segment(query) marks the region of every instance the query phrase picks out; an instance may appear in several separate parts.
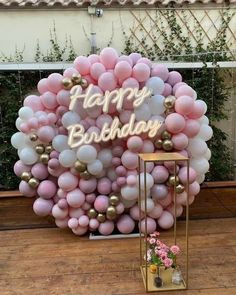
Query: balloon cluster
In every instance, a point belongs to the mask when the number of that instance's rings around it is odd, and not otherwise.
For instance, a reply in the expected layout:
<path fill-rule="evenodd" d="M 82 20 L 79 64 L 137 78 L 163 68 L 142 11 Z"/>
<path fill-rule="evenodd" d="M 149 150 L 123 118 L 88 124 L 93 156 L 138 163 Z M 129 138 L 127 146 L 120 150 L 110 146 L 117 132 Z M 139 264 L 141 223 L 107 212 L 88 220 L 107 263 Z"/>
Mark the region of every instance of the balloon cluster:
<path fill-rule="evenodd" d="M 88 231 L 98 231 L 105 236 L 111 234 L 115 227 L 123 234 L 131 233 L 139 220 L 138 193 L 138 153 L 160 153 L 176 151 L 185 156 L 190 157 L 190 194 L 189 203 L 194 202 L 194 196 L 198 194 L 205 175 L 209 168 L 210 151 L 205 143 L 212 137 L 212 130 L 205 115 L 207 107 L 204 101 L 198 100 L 196 92 L 182 80 L 181 74 L 176 71 L 169 71 L 165 65 L 155 64 L 137 53 L 119 56 L 114 48 L 104 48 L 99 55 L 80 56 L 75 59 L 73 67 L 65 70 L 63 74 L 54 73 L 39 81 L 38 86 L 39 95 L 30 95 L 25 98 L 24 105 L 19 111 L 19 116 L 16 121 L 16 126 L 19 131 L 12 136 L 11 143 L 17 149 L 20 160 L 15 163 L 14 172 L 22 179 L 18 189 L 27 197 L 37 197 L 33 206 L 35 213 L 41 216 L 52 215 L 57 226 L 63 228 L 69 227 L 76 235 L 82 235 Z M 177 168 L 178 177 L 173 177 L 174 167 L 173 162 L 164 162 L 160 164 L 147 163 L 147 225 L 148 233 L 155 232 L 157 225 L 165 230 L 173 226 L 174 220 L 174 211 L 173 194 L 175 189 L 177 195 L 177 216 L 181 215 L 187 200 L 186 186 L 187 180 L 187 169 L 183 162 L 178 163 Z M 147 120 L 163 122 L 161 127 L 152 139 L 146 132 L 112 140 L 80 145 L 73 149 L 68 143 L 68 127 L 78 123 L 82 125 L 87 134 L 99 134 L 105 124 L 111 125 L 114 118 L 118 116 L 120 128 L 128 123 L 133 114 L 135 114 L 135 125 Z M 118 109 L 114 103 L 110 104 L 107 113 L 103 112 L 102 106 L 85 108 L 82 100 L 77 102 L 75 109 L 70 110 L 71 94 L 74 86 L 82 95 L 91 83 L 93 93 L 105 94 L 116 89 L 136 88 L 140 90 L 145 86 L 152 91 L 142 104 L 136 108 L 128 97 L 124 99 L 122 108 Z M 141 205 L 142 212 L 140 227 L 144 232 L 143 212 L 145 204 L 143 199 Z M 144 173 L 141 171 L 141 189 L 144 190 Z"/>

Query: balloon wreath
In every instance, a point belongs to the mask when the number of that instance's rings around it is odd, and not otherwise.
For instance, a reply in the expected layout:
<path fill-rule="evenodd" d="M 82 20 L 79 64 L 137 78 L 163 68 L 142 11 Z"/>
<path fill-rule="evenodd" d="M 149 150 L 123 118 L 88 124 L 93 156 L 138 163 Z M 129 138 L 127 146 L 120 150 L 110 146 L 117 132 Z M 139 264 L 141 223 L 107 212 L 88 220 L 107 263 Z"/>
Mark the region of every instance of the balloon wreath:
<path fill-rule="evenodd" d="M 204 175 L 208 170 L 211 153 L 205 142 L 212 137 L 212 130 L 205 115 L 207 107 L 204 101 L 197 99 L 197 93 L 183 81 L 181 75 L 176 71 L 169 71 L 165 65 L 154 64 L 148 59 L 137 53 L 119 56 L 114 48 L 104 48 L 99 55 L 80 56 L 75 59 L 74 66 L 65 70 L 63 74 L 54 73 L 39 81 L 37 88 L 40 95 L 29 95 L 24 100 L 24 105 L 19 111 L 19 116 L 16 121 L 16 126 L 19 131 L 12 136 L 11 143 L 17 149 L 20 160 L 14 164 L 14 173 L 22 179 L 19 186 L 20 192 L 27 197 L 36 197 L 33 206 L 34 212 L 40 216 L 53 215 L 57 226 L 61 228 L 69 227 L 76 235 L 82 235 L 89 231 L 98 231 L 103 235 L 110 235 L 116 227 L 119 232 L 126 234 L 131 233 L 139 219 L 138 194 L 138 153 L 161 153 L 175 151 L 190 158 L 190 193 L 189 204 L 193 202 L 200 189 L 199 184 L 204 181 Z M 183 163 L 178 163 L 176 182 L 173 175 L 174 167 L 173 162 L 165 162 L 161 164 L 147 163 L 147 188 L 148 192 L 147 207 L 147 225 L 148 233 L 154 232 L 157 226 L 167 229 L 173 226 L 174 219 L 173 191 L 177 192 L 177 217 L 182 214 L 187 195 L 186 191 L 187 169 Z M 144 173 L 141 172 L 141 185 L 143 189 Z M 139 226 L 144 231 L 144 218 Z M 144 211 L 144 199 L 141 203 L 141 210 Z"/>

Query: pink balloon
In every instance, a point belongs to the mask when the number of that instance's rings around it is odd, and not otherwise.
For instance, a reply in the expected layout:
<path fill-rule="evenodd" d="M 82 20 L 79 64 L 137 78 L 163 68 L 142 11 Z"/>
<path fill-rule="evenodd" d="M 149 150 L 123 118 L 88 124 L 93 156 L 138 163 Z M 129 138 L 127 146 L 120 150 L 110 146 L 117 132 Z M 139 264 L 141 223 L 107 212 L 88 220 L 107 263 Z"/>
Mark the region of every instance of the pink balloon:
<path fill-rule="evenodd" d="M 182 115 L 186 115 L 190 114 L 192 110 L 194 105 L 194 101 L 192 97 L 188 96 L 180 96 L 180 97 L 176 99 L 175 104 L 175 111 L 178 113 Z"/>
<path fill-rule="evenodd" d="M 107 196 L 103 195 L 98 195 L 94 203 L 94 207 L 98 212 L 102 213 L 106 212 L 107 209 L 109 205 L 109 200 Z"/>
<path fill-rule="evenodd" d="M 149 66 L 143 63 L 137 63 L 133 68 L 132 76 L 139 82 L 143 82 L 147 80 L 150 76 L 150 70 Z"/>
<path fill-rule="evenodd" d="M 33 95 L 29 95 L 31 96 L 27 96 L 24 100 L 24 106 L 28 106 L 29 107 L 35 112 L 39 111 L 43 111 L 44 109 L 44 107 L 39 96 Z"/>
<path fill-rule="evenodd" d="M 160 77 L 163 81 L 166 81 L 167 80 L 169 75 L 169 71 L 167 67 L 166 66 L 161 64 L 156 64 L 158 65 L 154 65 L 152 69 L 151 74 L 152 78 L 154 76 Z"/>
<path fill-rule="evenodd" d="M 82 215 L 79 219 L 78 221 L 80 226 L 85 227 L 89 225 L 89 219 L 87 215 Z"/>
<path fill-rule="evenodd" d="M 36 194 L 36 190 L 30 187 L 27 182 L 23 181 L 21 181 L 19 185 L 19 190 L 24 196 L 29 197 L 34 197 Z"/>
<path fill-rule="evenodd" d="M 127 146 L 130 151 L 133 152 L 137 152 L 141 151 L 141 150 L 143 146 L 143 140 L 138 136 L 132 136 L 128 139 L 127 144 Z"/>
<path fill-rule="evenodd" d="M 180 133 L 173 135 L 171 139 L 175 149 L 180 150 L 182 150 L 186 148 L 188 144 L 188 137 L 183 133 Z"/>
<path fill-rule="evenodd" d="M 198 182 L 196 181 L 195 181 L 189 185 L 189 194 L 192 195 L 197 195 L 200 191 L 200 186 Z"/>
<path fill-rule="evenodd" d="M 182 82 L 182 77 L 180 73 L 176 71 L 171 71 L 169 74 L 169 76 L 167 82 L 172 86 L 173 86 L 178 83 L 181 82 Z"/>
<path fill-rule="evenodd" d="M 155 206 L 152 211 L 147 214 L 152 218 L 156 219 L 160 217 L 162 215 L 163 209 L 161 205 L 157 203 L 156 202 Z"/>
<path fill-rule="evenodd" d="M 152 141 L 150 140 L 145 140 L 143 141 L 143 145 L 142 152 L 145 153 L 153 153 L 155 148 L 154 149 L 154 145 Z"/>
<path fill-rule="evenodd" d="M 44 94 L 42 93 L 49 91 L 48 83 L 48 79 L 46 78 L 41 79 L 38 83 L 37 88 L 40 94 Z"/>
<path fill-rule="evenodd" d="M 59 199 L 57 205 L 58 203 L 59 208 L 64 209 L 68 208 L 68 203 L 66 199 Z"/>
<path fill-rule="evenodd" d="M 77 70 L 74 68 L 68 68 L 64 71 L 63 75 L 64 77 L 71 78 L 73 74 L 79 75 L 77 74 L 79 74 Z"/>
<path fill-rule="evenodd" d="M 101 62 L 100 61 L 99 55 L 95 54 L 92 54 L 88 56 L 88 59 L 91 65 L 92 65 L 97 62 Z"/>
<path fill-rule="evenodd" d="M 74 62 L 74 65 L 76 69 L 81 75 L 85 75 L 89 74 L 90 70 L 90 67 L 91 65 L 87 57 L 83 56 L 80 56 L 76 58 Z"/>
<path fill-rule="evenodd" d="M 167 196 L 163 199 L 159 199 L 158 202 L 158 203 L 162 205 L 162 207 L 166 208 L 166 207 L 170 205 L 172 201 L 172 196 L 170 191 Z"/>
<path fill-rule="evenodd" d="M 57 73 L 53 73 L 48 76 L 48 78 L 47 85 L 49 89 L 49 91 L 54 92 L 52 93 L 56 93 L 59 92 L 62 88 L 62 84 L 63 76 L 61 74 Z"/>
<path fill-rule="evenodd" d="M 85 211 L 81 208 L 75 208 L 69 207 L 69 215 L 72 219 L 73 217 L 78 219 L 79 217 L 85 214 Z"/>
<path fill-rule="evenodd" d="M 147 225 L 147 234 L 149 234 L 153 233 L 156 229 L 156 223 L 154 219 L 150 217 L 147 217 L 146 221 Z M 146 232 L 145 231 L 145 220 L 144 218 L 141 222 L 140 227 L 142 233 Z"/>
<path fill-rule="evenodd" d="M 137 181 L 137 177 L 134 175 L 130 175 L 128 176 L 127 177 L 127 181 L 126 181 L 128 185 L 132 186 L 135 185 L 136 185 Z"/>
<path fill-rule="evenodd" d="M 191 138 L 197 135 L 200 129 L 200 123 L 198 121 L 191 119 L 187 119 L 186 121 L 185 128 L 181 131 L 185 134 L 190 138 Z"/>
<path fill-rule="evenodd" d="M 48 91 L 44 93 L 41 96 L 41 101 L 44 106 L 49 109 L 53 109 L 57 107 L 58 105 L 56 98 L 56 95 L 53 93 Z"/>
<path fill-rule="evenodd" d="M 30 118 L 28 121 L 28 125 L 30 129 L 37 129 L 39 125 L 38 119 L 34 117 Z"/>
<path fill-rule="evenodd" d="M 86 202 L 91 203 L 89 204 L 93 204 L 96 198 L 96 195 L 93 193 L 89 194 L 87 194 L 86 197 Z"/>
<path fill-rule="evenodd" d="M 138 88 L 139 90 L 139 85 L 138 81 L 134 78 L 131 77 L 123 81 L 122 86 L 122 88 Z"/>
<path fill-rule="evenodd" d="M 158 220 L 158 224 L 161 228 L 166 229 L 168 229 L 172 227 L 174 223 L 174 219 L 172 214 L 171 213 L 167 211 L 163 211 L 163 213 L 162 214 Z"/>
<path fill-rule="evenodd" d="M 79 226 L 75 229 L 72 229 L 72 232 L 77 235 L 81 236 L 85 234 L 87 232 L 88 228 L 89 227 L 83 227 Z"/>
<path fill-rule="evenodd" d="M 36 199 L 33 205 L 33 209 L 36 214 L 40 216 L 46 216 L 50 214 L 52 210 L 52 208 L 54 204 L 52 200 L 46 200 L 42 198 L 37 198 L 39 199 Z"/>
<path fill-rule="evenodd" d="M 152 174 L 153 178 L 155 183 L 162 183 L 166 182 L 169 176 L 169 172 L 168 171 L 164 166 L 158 165 L 159 166 L 155 166 L 151 174 Z"/>
<path fill-rule="evenodd" d="M 104 177 L 98 180 L 97 189 L 100 194 L 108 195 L 111 191 L 111 182 L 109 178 Z"/>
<path fill-rule="evenodd" d="M 60 90 L 57 94 L 56 99 L 58 104 L 66 107 L 69 107 L 70 101 L 70 91 L 62 89 L 63 90 Z"/>
<path fill-rule="evenodd" d="M 170 84 L 166 83 L 164 85 L 164 90 L 162 94 L 165 98 L 166 97 L 172 94 L 172 86 Z"/>
<path fill-rule="evenodd" d="M 102 63 L 97 62 L 93 64 L 90 69 L 90 73 L 93 79 L 97 81 L 102 74 L 106 72 L 106 68 L 105 67 Z"/>
<path fill-rule="evenodd" d="M 171 113 L 173 114 L 170 114 L 166 117 L 165 122 L 166 126 L 168 131 L 175 134 L 181 132 L 185 127 L 185 119 L 182 115 L 175 113 Z"/>
<path fill-rule="evenodd" d="M 144 218 L 144 213 L 142 211 L 140 212 L 139 207 L 138 205 L 134 205 L 134 206 L 130 208 L 130 212 L 129 212 L 131 217 L 135 220 L 138 221 L 140 218 L 140 214 L 141 212 L 141 218 Z"/>
<path fill-rule="evenodd" d="M 35 163 L 37 164 L 34 164 L 31 170 L 32 175 L 36 178 L 40 180 L 43 180 L 47 178 L 49 174 L 47 168 L 44 164 L 40 163 Z"/>
<path fill-rule="evenodd" d="M 104 91 L 108 90 L 110 91 L 114 90 L 117 86 L 117 82 L 115 77 L 114 74 L 108 72 L 104 72 L 106 73 L 101 74 L 98 80 L 98 86 Z"/>
<path fill-rule="evenodd" d="M 118 214 L 122 214 L 124 212 L 125 208 L 123 204 L 123 203 L 120 202 L 116 207 L 116 213 Z"/>
<path fill-rule="evenodd" d="M 80 179 L 79 184 L 79 186 L 82 191 L 87 194 L 90 193 L 94 192 L 97 186 L 97 182 L 96 178 L 91 178 L 87 180 L 83 179 Z"/>
<path fill-rule="evenodd" d="M 71 173 L 69 172 L 65 172 L 61 174 L 58 179 L 58 183 L 59 187 L 66 191 L 68 191 L 72 190 L 76 188 L 78 184 L 78 178 Z"/>
<path fill-rule="evenodd" d="M 133 62 L 131 58 L 129 56 L 125 55 L 122 55 L 118 58 L 117 63 L 120 61 L 125 61 L 129 63 L 131 67 L 133 66 Z"/>
<path fill-rule="evenodd" d="M 179 171 L 178 175 L 180 179 L 180 180 L 183 184 L 187 184 L 187 167 L 182 167 Z M 189 183 L 193 183 L 196 179 L 197 175 L 196 171 L 193 168 L 189 167 Z"/>
<path fill-rule="evenodd" d="M 126 178 L 124 177 L 118 177 L 117 180 L 117 184 L 120 186 L 122 186 L 126 184 Z"/>
<path fill-rule="evenodd" d="M 134 65 L 136 64 L 138 60 L 142 57 L 141 54 L 134 52 L 135 53 L 131 53 L 129 56 L 131 59 Z"/>
<path fill-rule="evenodd" d="M 14 165 L 14 172 L 19 178 L 23 172 L 30 172 L 31 170 L 32 165 L 26 165 L 20 160 L 18 160 Z"/>
<path fill-rule="evenodd" d="M 188 96 L 192 98 L 194 98 L 194 90 L 189 86 L 185 84 L 182 85 L 179 86 L 179 88 L 178 86 L 175 92 L 175 97 L 178 98 L 182 96 Z"/>
<path fill-rule="evenodd" d="M 68 227 L 72 229 L 76 229 L 78 227 L 79 223 L 78 219 L 76 218 L 70 218 L 68 222 Z"/>
<path fill-rule="evenodd" d="M 194 106 L 193 104 L 192 112 L 188 114 L 188 117 L 191 119 L 197 119 L 204 115 L 207 109 L 205 102 L 204 102 L 201 100 L 198 100 L 194 101 Z"/>
<path fill-rule="evenodd" d="M 181 216 L 183 212 L 183 208 L 182 205 L 178 204 L 176 206 L 176 217 L 177 217 Z M 175 215 L 175 208 L 174 204 L 172 204 L 167 207 L 167 211 L 169 211 L 174 217 Z"/>
<path fill-rule="evenodd" d="M 176 83 L 173 87 L 173 93 L 175 96 L 175 93 L 180 86 L 187 85 L 185 82 L 180 82 Z"/>
<path fill-rule="evenodd" d="M 151 195 L 154 201 L 155 200 L 160 200 L 166 198 L 169 192 L 169 191 L 166 185 L 162 184 L 154 184 L 154 185 L 151 189 Z"/>
<path fill-rule="evenodd" d="M 118 157 L 113 157 L 112 160 L 112 164 L 116 167 L 120 165 L 121 163 L 121 159 Z"/>
<path fill-rule="evenodd" d="M 66 197 L 67 201 L 70 206 L 74 208 L 78 208 L 82 206 L 84 204 L 85 200 L 85 194 L 79 189 L 77 188 L 69 192 L 68 193 Z"/>
<path fill-rule="evenodd" d="M 126 214 L 124 215 L 123 215 L 118 219 L 117 223 L 117 227 L 120 232 L 124 234 L 126 234 L 130 233 L 134 230 L 135 224 L 134 220 L 128 215 Z"/>
<path fill-rule="evenodd" d="M 55 130 L 50 126 L 43 126 L 38 129 L 37 133 L 39 140 L 43 142 L 44 143 L 48 143 L 52 141 L 56 134 L 55 135 Z"/>
<path fill-rule="evenodd" d="M 90 229 L 92 230 L 96 230 L 99 226 L 100 223 L 99 223 L 97 219 L 93 218 L 94 219 L 90 219 L 89 224 Z"/>
<path fill-rule="evenodd" d="M 124 80 L 130 77 L 132 73 L 132 68 L 130 64 L 126 61 L 121 61 L 117 63 L 114 69 L 114 73 L 117 78 L 123 80 Z"/>
<path fill-rule="evenodd" d="M 37 190 L 37 194 L 41 197 L 45 199 L 49 199 L 53 197 L 56 193 L 57 192 L 57 188 L 54 182 L 53 182 L 49 180 L 43 180 L 39 185 Z"/>
<path fill-rule="evenodd" d="M 149 59 L 145 57 L 142 57 L 139 59 L 138 60 L 136 63 L 136 64 L 141 63 L 143 63 L 147 65 L 151 68 L 152 66 L 152 61 Z"/>
<path fill-rule="evenodd" d="M 114 222 L 110 221 L 106 220 L 108 221 L 104 221 L 106 222 L 100 224 L 98 230 L 102 235 L 109 235 L 113 232 L 114 228 Z"/>
<path fill-rule="evenodd" d="M 103 125 L 106 123 L 108 123 L 108 127 L 112 122 L 113 120 L 111 116 L 107 114 L 103 114 L 99 116 L 96 121 L 96 124 L 98 128 L 102 129 Z"/>
<path fill-rule="evenodd" d="M 138 155 L 135 153 L 131 152 L 128 150 L 126 150 L 123 154 L 121 158 L 121 161 L 125 168 L 126 167 L 128 169 L 136 169 L 138 166 Z"/>
<path fill-rule="evenodd" d="M 58 159 L 54 158 L 52 159 L 50 159 L 48 163 L 48 167 L 52 169 L 56 169 L 60 167 L 60 163 Z"/>
<path fill-rule="evenodd" d="M 107 47 L 102 50 L 100 54 L 100 59 L 103 64 L 106 68 L 107 69 L 113 69 L 115 66 L 118 59 L 118 54 L 115 49 L 111 48 L 112 47 Z"/>

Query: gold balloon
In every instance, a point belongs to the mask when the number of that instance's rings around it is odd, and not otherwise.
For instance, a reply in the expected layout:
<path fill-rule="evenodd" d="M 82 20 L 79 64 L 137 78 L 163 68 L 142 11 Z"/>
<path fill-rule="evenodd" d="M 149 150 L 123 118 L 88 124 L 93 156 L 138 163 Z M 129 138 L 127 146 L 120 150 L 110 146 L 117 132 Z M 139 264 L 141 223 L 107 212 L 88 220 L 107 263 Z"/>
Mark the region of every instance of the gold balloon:
<path fill-rule="evenodd" d="M 106 218 L 104 214 L 100 213 L 97 215 L 97 220 L 101 223 L 105 222 Z"/>
<path fill-rule="evenodd" d="M 36 153 L 41 154 L 43 154 L 45 150 L 44 146 L 41 144 L 40 144 L 36 146 L 35 149 Z"/>
<path fill-rule="evenodd" d="M 161 149 L 162 147 L 163 141 L 161 139 L 157 139 L 154 144 L 156 145 L 154 146 L 158 149 Z"/>
<path fill-rule="evenodd" d="M 172 176 L 169 176 L 168 180 L 168 184 L 174 186 L 172 185 L 177 185 L 175 186 L 179 185 L 179 177 L 177 176 L 175 177 L 174 175 L 170 175 Z"/>
<path fill-rule="evenodd" d="M 64 78 L 62 81 L 63 86 L 66 90 L 70 90 L 73 86 L 73 84 L 70 78 Z"/>
<path fill-rule="evenodd" d="M 116 210 L 114 206 L 109 206 L 107 209 L 106 214 L 107 218 L 111 220 L 113 220 L 117 217 Z"/>
<path fill-rule="evenodd" d="M 174 108 L 170 108 L 172 109 L 166 109 L 165 114 L 167 117 L 170 113 L 171 114 L 175 112 Z"/>
<path fill-rule="evenodd" d="M 171 151 L 173 148 L 173 144 L 171 140 L 167 139 L 165 141 L 164 139 L 162 146 L 165 151 Z"/>
<path fill-rule="evenodd" d="M 171 134 L 167 131 L 163 131 L 161 136 L 163 140 L 171 139 Z"/>
<path fill-rule="evenodd" d="M 53 149 L 52 145 L 47 145 L 45 148 L 45 153 L 50 154 L 53 150 Z"/>
<path fill-rule="evenodd" d="M 31 179 L 32 175 L 30 172 L 26 172 L 26 171 L 22 173 L 21 176 L 21 180 L 23 180 L 27 182 Z"/>
<path fill-rule="evenodd" d="M 176 193 L 179 194 L 184 192 L 185 188 L 182 184 L 178 184 L 175 188 Z"/>
<path fill-rule="evenodd" d="M 170 96 L 172 95 L 168 96 L 167 96 L 164 101 L 164 104 L 165 108 L 170 109 L 174 107 L 175 101 L 176 100 L 175 96 Z"/>
<path fill-rule="evenodd" d="M 35 178 L 31 178 L 28 182 L 28 185 L 32 188 L 36 188 L 39 184 L 39 180 Z"/>
<path fill-rule="evenodd" d="M 116 195 L 111 195 L 109 201 L 110 205 L 115 206 L 117 206 L 118 205 L 120 201 L 118 196 Z"/>
<path fill-rule="evenodd" d="M 89 219 L 90 218 L 96 218 L 98 214 L 96 210 L 93 208 L 91 208 L 88 212 Z"/>
<path fill-rule="evenodd" d="M 29 137 L 31 141 L 35 142 L 36 140 L 37 142 L 38 136 L 35 134 L 31 134 Z"/>
<path fill-rule="evenodd" d="M 73 74 L 71 79 L 74 84 L 79 84 L 81 81 L 81 75 L 79 74 L 74 74 L 76 73 Z"/>
<path fill-rule="evenodd" d="M 47 164 L 49 160 L 49 158 L 50 158 L 48 154 L 43 154 L 40 156 L 40 160 L 43 164 Z"/>
<path fill-rule="evenodd" d="M 77 160 L 74 165 L 74 169 L 75 168 L 77 172 L 84 172 L 87 168 L 86 164 L 82 163 L 78 160 Z"/>
<path fill-rule="evenodd" d="M 87 80 L 83 78 L 84 79 L 81 79 L 80 85 L 84 88 L 86 88 L 88 85 L 88 81 Z"/>
<path fill-rule="evenodd" d="M 85 171 L 81 173 L 80 172 L 80 177 L 83 179 L 87 180 L 90 179 L 91 175 L 87 170 Z"/>

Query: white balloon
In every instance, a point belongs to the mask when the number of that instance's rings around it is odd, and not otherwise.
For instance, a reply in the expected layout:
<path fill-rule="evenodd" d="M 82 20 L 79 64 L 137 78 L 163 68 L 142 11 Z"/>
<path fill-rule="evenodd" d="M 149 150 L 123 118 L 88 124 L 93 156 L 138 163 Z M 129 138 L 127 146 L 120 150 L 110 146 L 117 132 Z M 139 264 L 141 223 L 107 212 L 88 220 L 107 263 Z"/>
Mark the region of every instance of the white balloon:
<path fill-rule="evenodd" d="M 24 121 L 20 118 L 18 117 L 16 120 L 15 124 L 16 128 L 20 131 L 20 126 Z"/>
<path fill-rule="evenodd" d="M 60 164 L 64 167 L 73 167 L 74 164 L 76 160 L 76 155 L 74 151 L 70 150 L 65 150 L 61 152 L 59 156 L 59 160 Z"/>
<path fill-rule="evenodd" d="M 165 85 L 163 81 L 163 80 L 158 77 L 152 77 L 148 79 L 146 83 L 146 87 L 147 87 L 153 91 L 151 92 L 155 95 L 158 94 L 162 94 L 164 90 Z"/>
<path fill-rule="evenodd" d="M 198 175 L 196 179 L 196 181 L 200 184 L 204 182 L 205 178 L 205 174 L 200 174 L 202 175 Z"/>
<path fill-rule="evenodd" d="M 151 114 L 156 115 L 160 115 L 164 113 L 165 109 L 164 105 L 163 103 L 165 98 L 161 95 L 154 95 L 156 96 L 152 96 L 148 101 L 148 103 L 150 110 Z"/>
<path fill-rule="evenodd" d="M 52 141 L 52 145 L 55 150 L 59 152 L 62 152 L 64 150 L 70 149 L 69 145 L 68 144 L 68 137 L 64 135 L 58 135 L 54 137 Z"/>
<path fill-rule="evenodd" d="M 135 203 L 136 205 L 137 200 L 136 199 L 132 200 L 127 200 L 121 197 L 121 201 L 125 208 L 131 208 Z"/>
<path fill-rule="evenodd" d="M 205 159 L 209 161 L 211 157 L 211 150 L 208 148 L 204 155 L 203 155 Z"/>
<path fill-rule="evenodd" d="M 29 118 L 33 117 L 34 113 L 32 109 L 30 107 L 24 106 L 26 107 L 21 107 L 18 112 L 18 114 L 20 118 L 20 119 L 25 120 L 29 119 Z"/>
<path fill-rule="evenodd" d="M 106 148 L 107 149 L 101 149 L 103 150 L 99 151 L 98 156 L 98 158 L 102 163 L 105 168 L 109 168 L 107 167 L 111 166 L 112 160 L 112 154 L 111 150 Z"/>
<path fill-rule="evenodd" d="M 187 151 L 192 155 L 190 156 L 197 157 L 202 156 L 207 150 L 207 145 L 204 140 L 203 140 L 200 138 L 192 138 L 194 139 L 189 139 L 189 143 L 187 149 Z"/>
<path fill-rule="evenodd" d="M 136 121 L 140 121 L 144 120 L 145 121 L 149 120 L 149 119 L 151 116 L 151 112 L 149 107 L 147 103 L 145 103 L 143 104 L 137 108 L 135 108 L 134 113 L 135 113 Z"/>
<path fill-rule="evenodd" d="M 198 132 L 197 137 L 199 137 L 203 139 L 205 141 L 206 141 L 210 140 L 213 134 L 213 130 L 212 129 L 209 125 L 205 124 L 202 124 L 200 127 L 199 134 Z"/>
<path fill-rule="evenodd" d="M 146 212 L 150 212 L 154 209 L 155 205 L 154 201 L 152 199 L 148 198 L 146 200 Z M 144 213 L 145 211 L 145 200 L 142 200 L 141 203 L 141 209 Z"/>
<path fill-rule="evenodd" d="M 21 132 L 16 132 L 18 133 L 13 134 L 11 138 L 11 143 L 13 147 L 17 149 L 21 149 L 27 146 L 28 145 L 32 144 L 31 143 L 28 138 L 28 136 Z"/>
<path fill-rule="evenodd" d="M 138 187 L 134 186 L 130 186 L 126 185 L 121 188 L 121 192 L 122 198 L 129 201 L 136 200 L 138 199 L 138 196 L 139 192 Z"/>
<path fill-rule="evenodd" d="M 96 159 L 97 155 L 97 150 L 91 145 L 84 145 L 80 147 L 79 147 L 77 152 L 77 156 L 80 161 L 87 164 L 91 163 Z"/>
<path fill-rule="evenodd" d="M 101 161 L 97 159 L 87 165 L 87 168 L 88 172 L 92 174 L 93 175 L 99 175 L 103 170 L 103 165 Z"/>
<path fill-rule="evenodd" d="M 207 116 L 204 115 L 197 120 L 199 123 L 209 125 L 209 120 Z"/>
<path fill-rule="evenodd" d="M 31 165 L 37 162 L 38 158 L 38 154 L 35 151 L 35 150 L 29 147 L 25 147 L 27 148 L 23 148 L 20 152 L 19 155 L 20 159 L 23 163 L 27 165 Z"/>
<path fill-rule="evenodd" d="M 150 190 L 153 185 L 154 185 L 154 180 L 151 174 L 147 173 L 146 174 L 146 189 L 149 190 Z M 145 173 L 143 172 L 141 173 L 140 174 L 140 184 L 141 190 L 145 191 L 144 190 L 145 188 L 144 181 L 144 177 Z M 137 184 L 139 180 L 139 176 L 137 176 Z"/>
<path fill-rule="evenodd" d="M 201 157 L 199 158 L 194 158 L 190 159 L 190 165 L 198 174 L 198 175 L 207 173 L 207 172 L 209 169 L 209 163 L 205 158 Z"/>
<path fill-rule="evenodd" d="M 69 111 L 65 113 L 62 117 L 62 125 L 66 128 L 71 125 L 76 124 L 80 122 L 80 116 L 76 113 L 72 111 Z"/>

